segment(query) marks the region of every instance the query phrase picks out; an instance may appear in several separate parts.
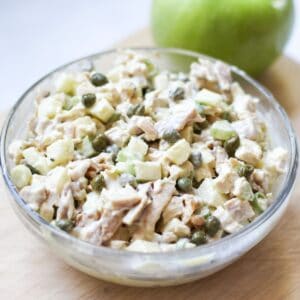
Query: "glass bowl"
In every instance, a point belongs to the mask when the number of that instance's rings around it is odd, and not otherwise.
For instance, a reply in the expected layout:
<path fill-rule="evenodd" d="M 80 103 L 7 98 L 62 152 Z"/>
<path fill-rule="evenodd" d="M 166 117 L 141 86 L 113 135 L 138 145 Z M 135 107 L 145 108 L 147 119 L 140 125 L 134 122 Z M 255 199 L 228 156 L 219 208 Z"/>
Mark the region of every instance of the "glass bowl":
<path fill-rule="evenodd" d="M 98 278 L 120 284 L 135 286 L 161 286 L 181 284 L 207 276 L 223 268 L 236 260 L 262 240 L 273 228 L 278 222 L 285 210 L 295 181 L 298 165 L 298 153 L 296 137 L 289 120 L 283 109 L 268 91 L 258 83 L 236 67 L 232 67 L 232 73 L 235 80 L 239 82 L 246 91 L 256 96 L 261 100 L 258 106 L 259 112 L 269 126 L 272 146 L 280 145 L 288 150 L 289 156 L 287 173 L 278 179 L 278 183 L 274 189 L 274 202 L 261 216 L 240 231 L 215 242 L 195 248 L 162 253 L 148 253 L 130 252 L 95 246 L 71 236 L 50 225 L 35 212 L 29 208 L 19 195 L 10 178 L 9 169 L 13 165 L 7 154 L 8 145 L 16 138 L 24 136 L 26 126 L 24 126 L 32 114 L 33 102 L 34 97 L 43 90 L 51 88 L 51 82 L 58 73 L 67 70 L 81 70 L 93 68 L 105 73 L 112 65 L 118 50 L 111 50 L 86 57 L 67 64 L 46 75 L 27 90 L 13 107 L 3 127 L 1 138 L 1 166 L 3 178 L 7 188 L 10 201 L 15 211 L 26 227 L 44 242 L 69 264 L 82 271 Z M 174 71 L 187 71 L 191 62 L 203 57 L 215 61 L 212 58 L 191 52 L 177 49 L 135 48 L 137 52 L 146 54 L 150 58 L 162 69 L 168 69 Z"/>

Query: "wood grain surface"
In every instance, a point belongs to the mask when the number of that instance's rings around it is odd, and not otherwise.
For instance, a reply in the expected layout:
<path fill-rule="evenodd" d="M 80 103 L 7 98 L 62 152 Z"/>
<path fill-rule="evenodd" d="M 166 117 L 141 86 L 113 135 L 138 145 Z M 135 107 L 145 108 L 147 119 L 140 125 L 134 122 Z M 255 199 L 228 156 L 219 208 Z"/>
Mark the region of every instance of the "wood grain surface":
<path fill-rule="evenodd" d="M 198 299 L 222 299 L 256 299 L 276 300 L 287 299 L 300 299 L 300 204 L 299 200 L 300 188 L 298 181 L 287 211 L 277 227 L 259 244 L 237 262 L 223 270 L 205 279 L 192 283 L 170 288 L 137 288 L 120 286 L 100 281 L 71 268 L 58 258 L 28 232 L 17 218 L 5 196 L 4 188 L 1 181 L 0 221 L 0 299 L 4 300 L 17 299 L 50 299 L 61 300 L 86 299 L 117 300 L 138 299 L 142 300 L 153 299 L 165 300 Z M 272 91 L 287 111 L 292 120 L 298 136 L 300 135 L 300 65 L 286 57 L 281 57 L 259 80 Z M 117 45 L 126 46 L 151 45 L 152 43 L 149 33 L 146 29 Z M 1 113 L 0 118 L 2 121 L 5 114 Z"/>

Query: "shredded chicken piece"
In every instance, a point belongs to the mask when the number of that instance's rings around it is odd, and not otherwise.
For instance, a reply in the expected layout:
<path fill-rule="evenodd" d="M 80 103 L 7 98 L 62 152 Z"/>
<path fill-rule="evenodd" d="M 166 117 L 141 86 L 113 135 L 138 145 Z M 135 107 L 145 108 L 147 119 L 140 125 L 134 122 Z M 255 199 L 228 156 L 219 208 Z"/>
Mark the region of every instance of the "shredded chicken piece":
<path fill-rule="evenodd" d="M 169 202 L 175 190 L 175 184 L 171 182 L 156 181 L 153 188 L 149 194 L 152 199 L 152 203 L 146 207 L 142 215 L 139 223 L 138 228 L 134 234 L 133 239 L 135 240 L 139 239 L 152 240 L 156 224 L 159 219 L 162 212 Z"/>
<path fill-rule="evenodd" d="M 46 201 L 48 195 L 44 185 L 36 184 L 35 185 L 27 186 L 24 187 L 20 192 L 21 197 L 28 203 L 29 203 L 31 207 L 35 210 L 38 210 L 44 201 Z"/>
<path fill-rule="evenodd" d="M 72 162 L 69 164 L 69 168 L 68 172 L 70 176 L 73 181 L 79 180 L 80 178 L 84 177 L 87 171 L 91 165 L 91 161 L 88 159 L 84 159 L 86 160 L 80 160 Z"/>
<path fill-rule="evenodd" d="M 153 141 L 157 139 L 158 137 L 158 133 L 156 129 L 155 128 L 153 120 L 149 117 L 139 117 L 137 120 L 137 125 L 145 134 L 145 139 L 148 141 Z"/>
<path fill-rule="evenodd" d="M 70 185 L 66 185 L 63 190 L 60 199 L 59 197 L 59 202 L 57 203 L 58 207 L 57 214 L 57 220 L 66 219 L 71 219 L 73 215 L 74 211 L 74 200 L 72 194 L 71 187 Z"/>
<path fill-rule="evenodd" d="M 148 197 L 148 192 L 150 191 L 150 187 L 151 187 L 150 183 L 146 183 L 139 186 L 139 188 L 138 193 L 141 198 L 141 200 L 139 204 L 130 209 L 124 217 L 123 219 L 123 223 L 127 225 L 132 225 L 141 215 L 145 207 L 151 203 L 151 201 Z"/>
<path fill-rule="evenodd" d="M 242 201 L 236 197 L 225 202 L 224 206 L 229 212 L 234 219 L 238 222 L 243 222 L 248 220 L 255 216 L 255 214 L 251 206 L 248 201 Z"/>
<path fill-rule="evenodd" d="M 201 123 L 205 120 L 199 115 L 194 107 L 186 103 L 182 103 L 175 106 L 171 114 L 167 118 L 160 121 L 155 124 L 155 128 L 161 137 L 164 132 L 174 129 L 178 131 L 182 130 L 186 125 L 192 122 L 197 122 Z"/>
<path fill-rule="evenodd" d="M 141 199 L 141 197 L 136 191 L 136 190 L 129 185 L 127 185 L 123 188 L 121 187 L 117 189 L 104 189 L 101 194 L 101 195 L 106 201 L 112 209 L 128 209 L 134 206 L 139 203 L 140 203 Z"/>

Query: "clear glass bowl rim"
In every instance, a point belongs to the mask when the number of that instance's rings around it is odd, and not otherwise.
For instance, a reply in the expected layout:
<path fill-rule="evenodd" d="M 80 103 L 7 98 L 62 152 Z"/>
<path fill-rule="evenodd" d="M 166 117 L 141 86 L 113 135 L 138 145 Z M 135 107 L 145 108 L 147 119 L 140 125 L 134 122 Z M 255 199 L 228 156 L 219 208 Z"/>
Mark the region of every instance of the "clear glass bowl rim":
<path fill-rule="evenodd" d="M 294 185 L 297 174 L 298 166 L 298 147 L 296 135 L 289 119 L 285 111 L 269 91 L 254 79 L 235 66 L 231 66 L 232 72 L 237 74 L 254 87 L 269 100 L 272 106 L 276 109 L 283 119 L 288 135 L 291 152 L 291 157 L 282 187 L 272 205 L 260 216 L 251 223 L 236 233 L 227 236 L 217 241 L 194 248 L 165 252 L 143 253 L 145 252 L 134 252 L 108 248 L 103 246 L 97 246 L 81 240 L 70 235 L 62 231 L 51 225 L 46 221 L 37 213 L 29 208 L 25 201 L 21 198 L 10 177 L 6 162 L 6 151 L 5 146 L 7 131 L 11 123 L 12 117 L 28 93 L 49 76 L 75 63 L 86 60 L 92 60 L 96 58 L 118 52 L 120 48 L 100 52 L 77 59 L 60 66 L 47 74 L 30 86 L 21 96 L 10 111 L 3 125 L 1 134 L 0 147 L 0 162 L 2 175 L 5 183 L 10 193 L 13 197 L 16 203 L 32 220 L 36 225 L 70 243 L 78 246 L 82 250 L 86 250 L 87 253 L 92 253 L 97 257 L 112 256 L 128 258 L 138 254 L 146 257 L 150 257 L 157 260 L 161 259 L 163 260 L 175 258 L 179 256 L 190 256 L 204 255 L 214 251 L 217 253 L 224 247 L 229 246 L 237 240 L 242 238 L 268 220 L 284 203 L 287 199 Z M 171 54 L 175 54 L 197 58 L 205 58 L 214 61 L 218 61 L 215 58 L 191 51 L 175 48 L 141 47 L 123 47 L 126 49 L 130 49 L 138 51 Z"/>

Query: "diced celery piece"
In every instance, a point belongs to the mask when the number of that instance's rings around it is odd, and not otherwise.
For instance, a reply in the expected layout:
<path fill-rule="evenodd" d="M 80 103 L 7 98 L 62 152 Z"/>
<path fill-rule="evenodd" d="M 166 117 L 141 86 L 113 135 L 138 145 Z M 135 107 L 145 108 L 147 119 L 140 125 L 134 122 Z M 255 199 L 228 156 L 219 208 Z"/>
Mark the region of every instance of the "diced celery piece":
<path fill-rule="evenodd" d="M 128 173 L 135 176 L 135 165 L 133 161 L 126 161 L 124 162 L 118 162 L 115 167 L 117 172 L 120 173 Z"/>
<path fill-rule="evenodd" d="M 195 101 L 200 104 L 210 106 L 219 106 L 220 104 L 224 99 L 222 95 L 211 91 L 206 89 L 203 89 L 199 92 L 198 92 L 195 98 Z"/>
<path fill-rule="evenodd" d="M 72 97 L 67 97 L 64 102 L 63 107 L 64 110 L 70 110 L 80 102 L 80 98 L 78 96 L 74 96 Z"/>
<path fill-rule="evenodd" d="M 227 120 L 218 120 L 220 121 L 216 121 L 211 127 L 210 131 L 213 138 L 221 140 L 227 140 L 231 138 L 236 136 L 237 134 L 231 125 Z"/>
<path fill-rule="evenodd" d="M 250 202 L 254 210 L 257 214 L 260 214 L 266 210 L 267 206 L 267 199 L 262 193 L 258 192 L 254 195 L 254 196 Z"/>

